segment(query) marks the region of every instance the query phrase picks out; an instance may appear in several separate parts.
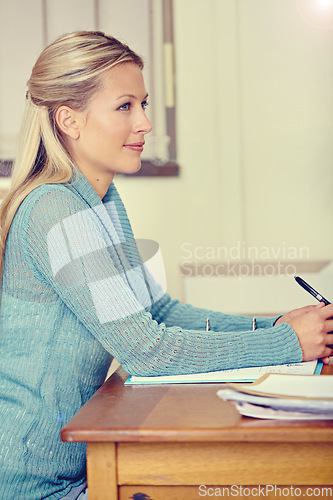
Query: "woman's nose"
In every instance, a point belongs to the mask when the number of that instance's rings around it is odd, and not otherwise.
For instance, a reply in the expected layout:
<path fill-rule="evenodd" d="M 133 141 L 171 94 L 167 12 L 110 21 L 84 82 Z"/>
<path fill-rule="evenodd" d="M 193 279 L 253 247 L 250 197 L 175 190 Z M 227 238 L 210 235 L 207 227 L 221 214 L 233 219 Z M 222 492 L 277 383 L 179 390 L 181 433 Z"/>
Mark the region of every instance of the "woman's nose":
<path fill-rule="evenodd" d="M 140 114 L 140 119 L 138 122 L 136 129 L 137 132 L 146 134 L 152 131 L 152 125 L 150 121 L 143 110 L 142 111 Z"/>

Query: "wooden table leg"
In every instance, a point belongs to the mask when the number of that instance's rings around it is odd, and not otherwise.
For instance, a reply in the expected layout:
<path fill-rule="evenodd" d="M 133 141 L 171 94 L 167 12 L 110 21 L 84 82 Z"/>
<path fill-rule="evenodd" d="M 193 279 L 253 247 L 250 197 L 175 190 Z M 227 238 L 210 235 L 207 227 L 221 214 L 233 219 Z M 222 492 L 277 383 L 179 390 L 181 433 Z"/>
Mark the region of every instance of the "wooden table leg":
<path fill-rule="evenodd" d="M 87 476 L 89 500 L 117 500 L 118 498 L 117 476 L 116 469 L 116 447 L 114 443 L 87 443 Z"/>

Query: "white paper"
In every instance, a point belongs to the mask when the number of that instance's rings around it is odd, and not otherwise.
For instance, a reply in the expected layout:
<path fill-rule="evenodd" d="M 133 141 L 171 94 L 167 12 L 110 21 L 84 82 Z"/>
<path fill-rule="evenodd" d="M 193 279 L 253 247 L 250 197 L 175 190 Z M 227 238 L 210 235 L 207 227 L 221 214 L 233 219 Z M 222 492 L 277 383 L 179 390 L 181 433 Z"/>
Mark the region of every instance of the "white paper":
<path fill-rule="evenodd" d="M 288 420 L 304 420 L 333 419 L 333 412 L 329 414 L 319 413 L 310 413 L 293 411 L 279 410 L 274 409 L 266 407 L 259 406 L 248 403 L 236 403 L 235 405 L 240 414 L 244 416 L 255 418 L 269 419 Z"/>
<path fill-rule="evenodd" d="M 254 394 L 272 396 L 298 398 L 321 399 L 333 399 L 333 375 L 329 375 L 318 377 L 310 375 L 291 375 L 279 373 L 273 373 L 275 374 L 270 374 L 261 381 L 260 380 L 253 384 L 249 384 L 242 386 L 242 384 L 237 384 L 236 390 L 247 392 Z"/>
<path fill-rule="evenodd" d="M 274 397 L 260 396 L 241 392 L 231 389 L 226 386 L 226 387 L 216 392 L 221 399 L 228 401 L 232 401 L 241 404 L 247 403 L 263 407 L 268 407 L 277 410 L 282 410 L 299 411 L 311 413 L 318 413 L 318 411 L 326 415 L 333 414 L 333 400 L 296 399 L 288 398 L 287 399 Z"/>
<path fill-rule="evenodd" d="M 258 418 L 291 419 L 333 419 L 333 375 L 316 376 L 312 375 L 270 374 L 265 375 L 255 382 L 250 384 L 234 383 L 229 383 L 222 389 L 217 392 L 217 396 L 224 400 L 233 402 L 240 413 L 245 416 Z"/>

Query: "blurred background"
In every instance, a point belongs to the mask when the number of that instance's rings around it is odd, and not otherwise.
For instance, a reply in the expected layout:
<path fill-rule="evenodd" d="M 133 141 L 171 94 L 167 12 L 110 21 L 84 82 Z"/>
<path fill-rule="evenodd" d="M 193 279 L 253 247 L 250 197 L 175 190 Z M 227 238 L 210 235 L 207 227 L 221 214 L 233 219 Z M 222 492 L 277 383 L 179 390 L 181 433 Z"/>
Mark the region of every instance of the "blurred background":
<path fill-rule="evenodd" d="M 226 278 L 238 278 L 233 263 L 247 262 L 246 274 L 281 274 L 289 280 L 295 269 L 287 266 L 291 261 L 297 271 L 326 274 L 326 294 L 332 289 L 333 232 L 332 227 L 333 203 L 333 0 L 121 0 L 0 0 L 0 159 L 5 168 L 14 157 L 16 136 L 23 108 L 27 81 L 36 58 L 45 45 L 64 33 L 80 29 L 98 29 L 121 38 L 146 59 L 145 79 L 152 106 L 149 112 L 155 126 L 145 157 L 156 167 L 161 167 L 171 160 L 179 166 L 178 175 L 117 176 L 115 182 L 125 203 L 137 238 L 149 238 L 158 241 L 162 250 L 167 276 L 168 290 L 173 297 L 207 306 L 223 304 L 218 286 Z M 266 288 L 251 288 L 256 299 L 263 300 Z M 2 177 L 0 187 L 4 193 L 9 178 Z M 312 303 L 301 289 L 300 301 Z M 261 262 L 262 268 L 253 268 L 254 262 Z"/>

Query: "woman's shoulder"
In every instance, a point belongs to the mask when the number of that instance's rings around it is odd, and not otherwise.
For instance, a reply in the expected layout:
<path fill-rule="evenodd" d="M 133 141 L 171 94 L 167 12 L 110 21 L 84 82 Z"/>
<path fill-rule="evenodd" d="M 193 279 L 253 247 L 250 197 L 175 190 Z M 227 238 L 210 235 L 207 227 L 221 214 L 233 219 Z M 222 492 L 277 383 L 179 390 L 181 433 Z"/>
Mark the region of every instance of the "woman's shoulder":
<path fill-rule="evenodd" d="M 29 206 L 34 207 L 37 203 L 41 205 L 46 205 L 49 207 L 53 205 L 59 206 L 59 203 L 74 204 L 82 205 L 82 201 L 78 195 L 66 184 L 53 183 L 51 184 L 43 184 L 37 187 L 30 192 L 25 198 L 22 203 L 25 207 L 26 210 L 29 210 Z"/>
<path fill-rule="evenodd" d="M 68 188 L 68 185 L 60 183 L 45 183 L 33 189 L 26 197 L 23 202 L 27 205 L 31 204 L 33 205 L 39 200 L 47 199 L 48 201 L 52 198 L 56 200 L 57 199 L 66 199 L 70 200 L 75 198 L 73 191 Z"/>
<path fill-rule="evenodd" d="M 55 222 L 85 209 L 85 201 L 73 191 L 68 185 L 57 183 L 41 185 L 32 190 L 25 198 L 17 211 L 15 218 L 26 224 L 33 218 L 36 222 L 36 219 L 43 219 L 44 223 L 47 220 Z"/>
<path fill-rule="evenodd" d="M 26 204 L 34 204 L 37 202 L 42 203 L 43 201 L 49 204 L 53 202 L 58 204 L 62 202 L 73 203 L 76 205 L 85 207 L 90 206 L 100 205 L 101 201 L 97 193 L 87 179 L 78 171 L 74 173 L 74 174 L 71 180 L 65 183 L 46 183 L 34 188 L 26 198 Z"/>

